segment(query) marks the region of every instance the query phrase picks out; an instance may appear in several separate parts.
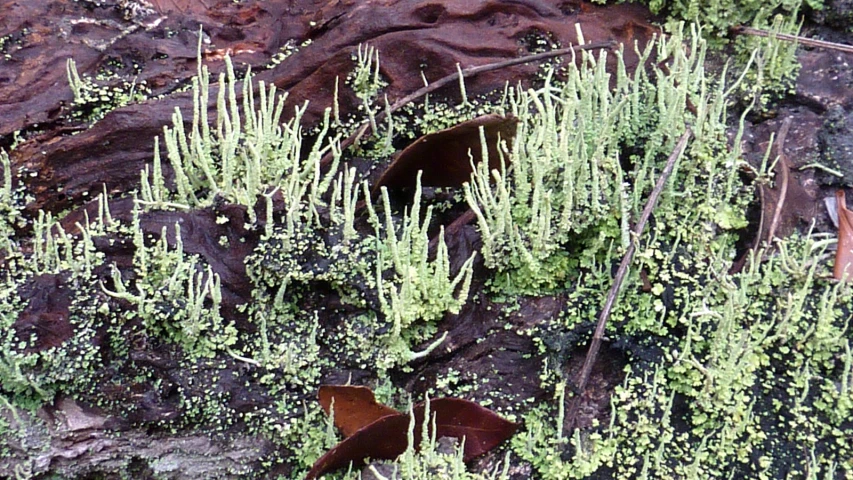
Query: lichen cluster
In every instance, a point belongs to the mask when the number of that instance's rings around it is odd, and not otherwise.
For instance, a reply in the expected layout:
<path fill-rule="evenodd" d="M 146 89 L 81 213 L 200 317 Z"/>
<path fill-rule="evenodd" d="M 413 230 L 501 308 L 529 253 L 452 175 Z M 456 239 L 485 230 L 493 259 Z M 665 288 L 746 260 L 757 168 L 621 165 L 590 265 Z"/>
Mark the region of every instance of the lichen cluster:
<path fill-rule="evenodd" d="M 738 253 L 736 242 L 752 192 L 736 178 L 741 161 L 737 148 L 729 149 L 725 138 L 726 110 L 737 87 L 713 79 L 701 71 L 702 44 L 676 51 L 668 69 L 672 76 L 658 72 L 655 83 L 638 88 L 644 129 L 626 137 L 643 147 L 631 158 L 632 172 L 610 172 L 610 179 L 633 179 L 624 183 L 611 180 L 609 190 L 592 198 L 611 201 L 604 218 L 614 218 L 607 243 L 558 241 L 569 258 L 598 258 L 575 269 L 558 268 L 559 273 L 575 272 L 569 286 L 567 315 L 532 334 L 544 338 L 562 335 L 573 349 L 585 345 L 576 332 L 595 320 L 611 280 L 610 269 L 621 248 L 618 218 L 637 219 L 637 208 L 666 151 L 687 124 L 696 134 L 654 213 L 653 225 L 645 238 L 628 238 L 639 245 L 638 256 L 607 333 L 613 346 L 626 350 L 629 358 L 625 380 L 611 398 L 610 423 L 570 434 L 563 429 L 568 381 L 552 364 L 546 382 L 555 387 L 555 403 L 537 406 L 525 416 L 526 431 L 513 440 L 513 451 L 532 464 L 540 478 L 773 478 L 849 478 L 853 471 L 850 419 L 845 417 L 851 401 L 850 300 L 853 293 L 847 284 L 831 281 L 826 248 L 835 240 L 818 234 L 798 235 L 753 253 L 743 273 L 727 273 Z M 565 183 L 569 163 L 537 175 L 523 153 L 514 153 L 505 172 L 493 172 L 490 186 L 480 170 L 478 204 L 505 198 L 522 204 L 511 209 L 512 215 L 480 215 L 485 250 L 495 225 L 515 234 L 513 246 L 494 249 L 504 258 L 536 265 L 524 252 L 553 246 L 537 240 L 563 230 L 552 226 L 567 205 L 550 200 L 567 189 L 548 185 L 546 178 Z M 497 286 L 504 291 L 528 284 L 530 274 L 549 275 L 549 268 L 520 268 L 508 262 L 498 265 Z M 575 121 L 571 133 L 556 125 L 542 131 L 582 136 L 582 123 Z M 536 147 L 536 154 L 576 152 L 585 150 Z M 539 107 L 536 118 L 547 123 L 549 107 Z M 554 342 L 542 341 L 542 353 L 554 353 Z M 600 114 L 591 123 L 608 128 L 607 117 Z M 622 142 L 613 152 L 633 151 Z M 547 252 L 537 258 L 551 261 L 555 254 Z M 558 96 L 553 112 L 565 106 Z M 617 131 L 603 136 L 620 138 Z M 742 132 L 734 134 L 736 147 Z M 624 164 L 610 159 L 615 168 Z M 547 159 L 538 168 L 549 168 Z"/>
<path fill-rule="evenodd" d="M 770 2 L 758 0 L 648 0 L 648 6 L 655 13 L 667 13 L 675 24 L 680 21 L 697 22 L 708 25 L 709 29 L 708 33 L 716 38 L 716 42 L 725 41 L 725 36 L 730 28 L 739 25 L 762 27 L 768 26 L 768 18 L 772 12 L 784 12 L 788 18 L 793 18 L 806 7 L 816 10 L 822 9 L 824 1 L 820 0 L 775 0 Z"/>
<path fill-rule="evenodd" d="M 86 75 L 80 76 L 73 59 L 68 59 L 66 66 L 68 81 L 73 94 L 70 117 L 80 120 L 91 122 L 95 122 L 102 119 L 106 114 L 118 108 L 144 100 L 150 95 L 150 91 L 144 82 L 129 82 L 120 78 L 120 76 L 106 68 L 93 79 Z"/>
<path fill-rule="evenodd" d="M 355 169 L 340 169 L 340 135 L 329 136 L 331 109 L 305 157 L 299 107 L 289 122 L 281 123 L 285 97 L 261 84 L 255 101 L 251 72 L 245 75 L 242 104 L 237 99 L 238 82 L 229 59 L 219 82 L 216 120 L 209 121 L 206 110 L 211 90 L 209 71 L 203 66 L 194 82 L 194 112 L 190 128 L 186 130 L 181 111 L 175 111 L 173 126 L 164 128 L 165 154 L 175 181 L 167 185 L 159 139 L 154 139 L 154 162 L 141 172 L 141 189 L 133 198 L 130 219 L 113 217 L 106 191 L 100 197 L 97 217 L 76 223 L 71 233 L 49 214 L 40 216 L 33 226 L 33 243 L 28 252 L 13 241 L 23 203 L 20 192 L 12 191 L 12 171 L 4 151 L 3 219 L 5 276 L 2 281 L 3 349 L 0 359 L 1 388 L 17 404 L 34 408 L 60 394 L 82 396 L 104 408 L 132 418 L 137 412 L 118 395 L 98 395 L 106 382 L 110 391 L 130 393 L 137 388 L 153 389 L 162 399 L 171 388 L 180 398 L 178 418 L 158 421 L 161 428 L 174 429 L 201 424 L 212 434 L 241 423 L 297 454 L 288 460 L 296 467 L 307 467 L 329 444 L 314 450 L 310 420 L 316 409 L 302 402 L 316 390 L 322 372 L 345 365 L 380 373 L 400 367 L 440 346 L 445 337 L 435 338 L 436 322 L 447 312 L 458 312 L 469 296 L 473 256 L 451 273 L 447 247 L 440 233 L 436 250 L 430 254 L 431 207 L 421 210 L 421 189 L 416 190 L 413 206 L 397 210 L 383 189 L 375 206 L 367 183 L 358 179 Z M 181 221 L 162 226 L 159 233 L 146 234 L 141 223 L 159 212 L 215 211 L 224 204 L 245 206 L 245 218 L 240 226 L 228 215 L 218 215 L 215 223 L 261 236 L 257 249 L 246 259 L 246 271 L 253 285 L 251 301 L 236 307 L 250 328 L 240 328 L 224 314 L 222 278 L 202 255 L 185 251 Z M 53 347 L 37 347 L 43 339 L 38 331 L 24 337 L 12 326 L 27 306 L 18 287 L 49 277 L 64 282 L 73 299 L 69 308 L 70 338 Z M 266 397 L 280 397 L 271 408 L 239 413 L 229 407 L 229 393 L 218 387 L 239 365 L 251 369 L 246 388 Z M 326 305 L 304 305 L 319 290 L 337 294 L 341 305 L 336 325 L 320 325 L 317 318 Z M 146 351 L 155 345 L 181 366 L 181 375 L 165 379 L 144 362 L 153 360 Z M 104 249 L 132 251 L 130 266 L 107 262 Z M 320 160 L 331 153 L 332 165 L 321 171 Z M 226 249 L 234 239 L 222 236 L 217 245 Z M 109 355 L 100 355 L 102 340 L 109 347 Z M 70 75 L 72 87 L 82 88 L 76 76 Z M 413 346 L 429 341 L 424 350 L 418 352 Z"/>
<path fill-rule="evenodd" d="M 649 190 L 660 161 L 688 125 L 693 126 L 698 139 L 694 148 L 725 152 L 723 99 L 705 94 L 709 86 L 704 74 L 704 44 L 694 41 L 689 57 L 680 44 L 681 34 L 672 41 L 661 41 L 639 54 L 644 62 L 652 55 L 669 70 L 652 72 L 639 69 L 629 76 L 620 57 L 615 73 L 608 73 L 606 52 L 597 58 L 585 57 L 581 68 L 570 64 L 564 81 L 555 86 L 548 74 L 543 88 L 511 95 L 509 111 L 520 119 L 516 142 L 501 160 L 505 168 L 489 172 L 484 161 L 465 190 L 468 203 L 476 211 L 483 239 L 483 253 L 487 266 L 499 271 L 494 280 L 507 290 L 530 293 L 564 289 L 577 280 L 571 273 L 607 262 L 628 245 L 631 219 L 638 217 L 644 192 Z M 729 204 L 733 192 L 729 191 L 709 200 L 712 207 Z M 688 102 L 698 106 L 695 113 L 689 111 Z M 627 172 L 622 163 L 634 166 Z"/>
<path fill-rule="evenodd" d="M 678 280 L 670 301 L 661 294 L 652 306 L 636 300 L 644 294 L 634 292 L 625 301 L 639 311 L 622 311 L 610 336 L 629 336 L 628 331 L 640 329 L 641 347 L 636 347 L 624 382 L 613 395 L 610 424 L 566 438 L 559 425 L 546 416 L 557 407 L 539 407 L 527 416 L 528 431 L 514 440 L 514 449 L 538 467 L 543 478 L 583 478 L 595 471 L 607 471 L 609 478 L 730 478 L 845 478 L 851 474 L 850 409 L 851 360 L 849 322 L 850 287 L 828 279 L 825 250 L 830 241 L 795 237 L 778 245 L 779 255 L 736 275 L 726 274 L 726 249 L 715 254 L 706 265 L 686 263 L 685 251 L 656 272 Z"/>

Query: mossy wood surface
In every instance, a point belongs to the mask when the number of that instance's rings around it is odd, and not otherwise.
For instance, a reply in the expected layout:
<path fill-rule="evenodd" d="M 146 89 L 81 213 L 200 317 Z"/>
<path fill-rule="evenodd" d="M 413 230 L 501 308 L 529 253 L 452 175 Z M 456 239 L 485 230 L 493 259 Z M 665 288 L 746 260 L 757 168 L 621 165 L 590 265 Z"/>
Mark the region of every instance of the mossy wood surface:
<path fill-rule="evenodd" d="M 776 32 L 803 33 L 853 43 L 843 2 L 662 2 L 604 5 L 570 1 L 314 2 L 16 2 L 0 0 L 0 402 L 0 477 L 23 478 L 301 478 L 340 437 L 316 400 L 320 384 L 349 384 L 370 386 L 378 401 L 404 412 L 425 398 L 464 397 L 523 425 L 511 440 L 466 465 L 461 439 L 429 438 L 427 426 L 408 422 L 409 447 L 396 461 L 354 465 L 326 478 L 582 479 L 607 478 L 853 478 L 853 361 L 849 283 L 832 279 L 835 232 L 823 199 L 852 184 L 853 156 L 848 145 L 853 102 L 853 56 L 805 49 L 770 38 L 727 38 L 728 27 L 742 23 Z M 474 75 L 391 113 L 390 104 L 424 85 L 464 68 L 581 43 L 608 40 L 619 46 Z M 617 264 L 632 242 L 638 250 L 606 331 L 606 341 L 586 389 L 573 387 Z M 693 132 L 642 238 L 630 233 L 671 150 L 687 127 Z M 340 145 L 364 121 L 371 132 L 349 149 Z M 445 134 L 478 150 L 435 148 Z M 460 186 L 459 172 L 474 172 Z M 488 132 L 477 121 L 500 126 Z"/>

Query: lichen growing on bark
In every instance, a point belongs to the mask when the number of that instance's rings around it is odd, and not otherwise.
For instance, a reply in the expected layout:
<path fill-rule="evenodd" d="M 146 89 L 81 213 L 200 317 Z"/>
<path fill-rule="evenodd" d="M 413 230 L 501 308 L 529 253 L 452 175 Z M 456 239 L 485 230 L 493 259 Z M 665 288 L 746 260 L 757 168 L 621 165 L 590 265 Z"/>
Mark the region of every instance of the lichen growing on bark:
<path fill-rule="evenodd" d="M 445 195 L 418 187 L 413 195 L 370 194 L 364 169 L 341 168 L 340 137 L 351 129 L 330 108 L 317 130 L 299 126 L 300 111 L 282 124 L 282 100 L 275 88 L 254 84 L 247 74 L 240 98 L 236 74 L 230 63 L 215 89 L 203 67 L 196 81 L 193 120 L 187 123 L 177 111 L 153 162 L 142 174 L 137 198 L 101 199 L 96 213 L 72 226 L 47 214 L 37 220 L 27 248 L 17 243 L 23 193 L 11 189 L 11 169 L 5 155 L 0 227 L 5 274 L 0 280 L 0 382 L 3 400 L 0 433 L 19 444 L 21 408 L 34 409 L 61 396 L 76 397 L 120 418 L 129 426 L 176 432 L 199 429 L 217 439 L 241 431 L 274 444 L 256 476 L 284 464 L 294 478 L 335 442 L 316 405 L 308 404 L 320 382 L 344 371 L 364 382 L 407 377 L 412 363 L 455 346 L 440 323 L 486 304 L 500 311 L 478 312 L 502 320 L 532 297 L 560 296 L 564 313 L 539 323 L 501 325 L 542 346 L 540 351 L 523 353 L 543 362 L 534 374 L 552 398 L 528 403 L 521 399 L 505 413 L 525 420 L 525 429 L 512 441 L 506 462 L 540 478 L 726 477 L 732 473 L 757 478 L 850 472 L 851 357 L 847 285 L 824 279 L 824 250 L 832 241 L 816 234 L 779 241 L 774 251 L 758 250 L 743 273 L 728 274 L 754 189 L 738 175 L 744 160 L 725 136 L 733 85 L 704 71 L 705 48 L 695 29 L 649 45 L 642 56 L 656 56 L 649 70 L 606 69 L 607 57 L 590 55 L 560 71 L 544 69 L 543 84 L 509 90 L 503 103 L 467 106 L 471 115 L 487 110 L 519 117 L 517 141 L 503 152 L 504 169 L 479 168 L 463 194 Z M 613 391 L 609 424 L 567 431 L 565 404 L 571 397 L 565 350 L 581 350 L 611 279 L 612 265 L 631 241 L 638 244 L 637 260 L 607 334 L 613 346 L 625 350 L 629 364 L 623 383 Z M 629 231 L 673 142 L 687 125 L 697 134 L 659 205 L 647 238 L 632 238 Z M 417 455 L 411 450 L 398 463 L 412 479 L 440 471 L 455 478 L 490 478 L 465 471 L 453 449 L 437 453 L 435 440 Z M 455 256 L 444 233 L 445 213 L 473 207 L 482 244 L 478 253 Z M 485 386 L 510 399 L 511 374 L 501 371 L 473 380 L 450 368 L 428 388 L 444 394 L 461 394 Z M 49 318 L 28 319 L 37 286 L 57 295 L 49 311 L 72 327 L 55 338 L 36 328 Z M 383 88 L 375 65 L 352 78 L 374 99 Z M 398 127 L 419 122 L 403 118 L 364 146 L 380 153 Z M 33 458 L 5 453 L 3 462 L 33 473 Z M 243 251 L 236 273 L 219 262 L 218 252 Z M 206 118 L 212 89 L 217 92 L 217 118 Z M 429 114 L 458 114 L 445 107 L 428 109 Z M 334 160 L 322 169 L 321 158 L 328 153 Z"/>

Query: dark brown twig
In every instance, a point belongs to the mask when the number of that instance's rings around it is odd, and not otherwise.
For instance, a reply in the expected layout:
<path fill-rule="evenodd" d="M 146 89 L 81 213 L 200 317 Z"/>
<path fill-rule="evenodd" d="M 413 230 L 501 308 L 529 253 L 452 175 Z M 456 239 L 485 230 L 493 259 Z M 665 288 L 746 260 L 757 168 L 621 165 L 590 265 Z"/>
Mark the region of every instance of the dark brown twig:
<path fill-rule="evenodd" d="M 847 53 L 853 53 L 853 46 L 820 40 L 812 39 L 795 35 L 780 33 L 776 33 L 765 30 L 744 26 L 736 26 L 731 28 L 731 31 L 736 34 L 743 34 L 770 38 L 774 37 L 782 40 L 799 43 L 803 45 L 820 48 L 830 49 Z"/>
<path fill-rule="evenodd" d="M 791 124 L 791 117 L 787 117 L 781 126 L 775 142 L 775 148 L 778 161 L 776 166 L 781 174 L 781 183 L 779 195 L 773 217 L 771 221 L 766 239 L 768 243 L 772 243 L 774 237 L 780 220 L 782 211 L 786 200 L 790 173 L 790 166 L 784 151 L 785 140 Z"/>
<path fill-rule="evenodd" d="M 598 321 L 591 343 L 575 387 L 579 395 L 574 398 L 569 418 L 573 429 L 579 402 L 588 382 L 589 377 L 598 355 L 607 322 L 633 259 L 636 248 L 636 242 L 642 234 L 650 216 L 674 168 L 676 162 L 683 152 L 692 134 L 691 130 L 688 128 L 679 139 L 664 168 L 643 210 L 640 218 L 633 230 L 633 238 L 622 259 Z"/>
<path fill-rule="evenodd" d="M 409 103 L 454 81 L 458 81 L 460 72 L 463 78 L 469 78 L 481 73 L 504 68 L 520 64 L 538 61 L 565 55 L 578 51 L 608 48 L 615 46 L 617 42 L 611 41 L 596 42 L 559 49 L 479 66 L 466 68 L 446 76 L 398 100 L 386 110 L 376 114 L 373 120 L 377 123 L 383 119 L 387 113 L 393 113 Z M 370 122 L 366 120 L 354 133 L 341 142 L 340 151 L 343 151 L 358 141 L 370 128 Z M 333 153 L 329 152 L 321 160 L 321 166 L 325 167 L 333 160 Z"/>

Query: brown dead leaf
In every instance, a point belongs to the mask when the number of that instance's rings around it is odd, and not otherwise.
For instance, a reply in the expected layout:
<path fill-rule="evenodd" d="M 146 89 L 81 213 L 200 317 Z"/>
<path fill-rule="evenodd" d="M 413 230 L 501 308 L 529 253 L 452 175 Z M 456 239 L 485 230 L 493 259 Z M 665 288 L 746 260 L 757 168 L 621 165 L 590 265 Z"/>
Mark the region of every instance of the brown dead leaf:
<path fill-rule="evenodd" d="M 415 187 L 418 171 L 423 171 L 421 182 L 423 186 L 442 187 L 458 187 L 469 181 L 472 171 L 470 154 L 475 165 L 482 161 L 482 151 L 479 127 L 483 128 L 487 146 L 490 169 L 500 168 L 501 164 L 498 151 L 499 140 L 511 145 L 516 132 L 517 118 L 492 114 L 488 114 L 470 120 L 441 131 L 422 136 L 400 153 L 383 174 L 374 187 L 374 192 L 383 186 L 394 188 Z"/>
<path fill-rule="evenodd" d="M 334 422 L 345 438 L 353 435 L 358 431 L 382 418 L 392 415 L 401 415 L 394 409 L 377 402 L 372 391 L 368 388 L 363 386 L 344 386 L 324 385 L 319 388 L 318 400 L 328 416 L 334 400 Z"/>
<path fill-rule="evenodd" d="M 357 462 L 367 458 L 391 460 L 396 458 L 406 450 L 408 430 L 410 419 L 408 415 L 397 413 L 399 414 L 384 417 L 359 431 L 339 443 L 316 461 L 304 480 L 312 480 L 324 474 L 347 466 L 352 462 Z"/>
<path fill-rule="evenodd" d="M 453 398 L 440 398 L 430 401 L 430 413 L 435 416 L 436 433 L 437 437 L 451 437 L 460 439 L 465 438 L 463 458 L 466 462 L 489 451 L 514 434 L 519 425 L 508 421 L 488 409 L 468 400 Z M 420 403 L 415 408 L 416 425 L 422 425 L 425 405 Z"/>
<path fill-rule="evenodd" d="M 839 189 L 836 193 L 838 216 L 838 241 L 834 269 L 834 278 L 839 280 L 844 279 L 850 280 L 853 279 L 853 250 L 853 212 L 847 210 L 845 192 Z"/>
<path fill-rule="evenodd" d="M 327 414 L 333 397 L 335 401 L 335 424 L 344 431 L 345 439 L 317 460 L 307 475 L 305 480 L 312 480 L 326 473 L 366 459 L 394 460 L 407 449 L 410 416 L 376 402 L 372 392 L 365 387 L 341 386 L 323 386 L 320 395 L 321 403 Z M 519 425 L 504 419 L 488 409 L 467 400 L 452 398 L 439 398 L 429 402 L 430 416 L 435 420 L 429 423 L 435 426 L 437 438 L 450 437 L 464 440 L 463 461 L 468 461 L 487 452 L 514 434 Z M 415 427 L 414 446 L 420 447 L 426 406 L 423 401 L 413 408 Z M 345 432 L 377 415 L 376 420 L 349 435 Z M 345 417 L 352 413 L 352 418 Z"/>

